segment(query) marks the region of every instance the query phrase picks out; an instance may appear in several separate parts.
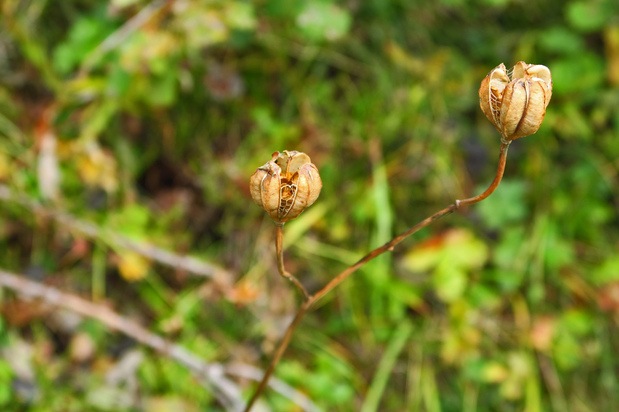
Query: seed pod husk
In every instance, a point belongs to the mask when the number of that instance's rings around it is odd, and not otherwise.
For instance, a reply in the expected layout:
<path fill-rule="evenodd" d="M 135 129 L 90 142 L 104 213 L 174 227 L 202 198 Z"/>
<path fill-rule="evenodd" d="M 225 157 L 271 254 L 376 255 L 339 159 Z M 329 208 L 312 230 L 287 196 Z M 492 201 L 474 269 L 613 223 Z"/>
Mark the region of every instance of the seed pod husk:
<path fill-rule="evenodd" d="M 540 127 L 544 117 L 546 109 L 552 94 L 552 85 L 551 74 L 547 66 L 527 64 L 521 61 L 515 65 L 511 72 L 507 72 L 503 62 L 491 71 L 482 82 L 479 90 L 480 106 L 483 112 L 500 133 L 505 141 L 509 141 L 535 133 Z"/>
<path fill-rule="evenodd" d="M 299 216 L 304 209 L 312 205 L 319 196 L 322 184 L 318 171 L 315 165 L 311 163 L 309 156 L 304 153 L 295 151 L 273 152 L 272 159 L 263 166 L 259 167 L 250 180 L 250 192 L 255 203 L 266 211 L 269 216 L 276 222 L 281 224 Z"/>

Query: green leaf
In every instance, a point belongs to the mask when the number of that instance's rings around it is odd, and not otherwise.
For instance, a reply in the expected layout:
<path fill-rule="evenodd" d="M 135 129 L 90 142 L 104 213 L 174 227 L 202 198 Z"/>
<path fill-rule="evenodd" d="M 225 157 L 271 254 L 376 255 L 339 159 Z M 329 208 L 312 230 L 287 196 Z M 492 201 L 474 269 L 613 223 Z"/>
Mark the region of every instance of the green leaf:
<path fill-rule="evenodd" d="M 334 41 L 344 36 L 350 29 L 352 19 L 349 13 L 338 6 L 324 1 L 307 1 L 297 18 L 296 22 L 303 36 L 312 41 Z"/>
<path fill-rule="evenodd" d="M 466 272 L 459 268 L 451 264 L 447 261 L 443 261 L 437 269 L 433 277 L 433 283 L 437 294 L 444 302 L 452 302 L 460 298 L 463 294 L 466 288 L 468 281 Z"/>
<path fill-rule="evenodd" d="M 567 20 L 575 29 L 585 32 L 591 32 L 601 29 L 612 16 L 612 13 L 609 13 L 609 3 L 602 1 L 588 0 L 590 1 L 576 1 L 569 4 L 566 9 L 566 14 Z"/>
<path fill-rule="evenodd" d="M 271 0 L 262 5 L 261 12 L 270 17 L 294 18 L 295 16 L 299 14 L 303 6 L 303 2 L 299 2 L 286 0 Z"/>
<path fill-rule="evenodd" d="M 581 310 L 572 309 L 564 313 L 561 318 L 561 326 L 566 330 L 578 336 L 583 336 L 591 332 L 593 327 L 593 320 L 591 315 L 585 311 Z"/>
<path fill-rule="evenodd" d="M 7 405 L 10 401 L 12 397 L 13 392 L 12 387 L 12 382 L 14 373 L 11 367 L 7 362 L 0 358 L 0 406 Z"/>
<path fill-rule="evenodd" d="M 525 278 L 525 272 L 521 270 L 498 269 L 500 270 L 491 270 L 487 272 L 489 274 L 489 278 L 498 284 L 501 290 L 507 292 L 513 292 L 520 288 L 524 282 Z"/>
<path fill-rule="evenodd" d="M 612 256 L 603 261 L 601 264 L 595 267 L 591 275 L 591 279 L 597 286 L 617 281 L 619 281 L 619 257 L 615 256 Z"/>
<path fill-rule="evenodd" d="M 487 261 L 488 255 L 488 247 L 484 242 L 474 236 L 471 232 L 463 230 L 454 230 L 450 232 L 449 240 L 445 249 L 445 255 L 444 260 L 449 262 L 451 265 L 469 269 L 479 268 Z"/>
<path fill-rule="evenodd" d="M 498 267 L 507 269 L 514 267 L 516 260 L 521 252 L 526 239 L 525 236 L 527 235 L 522 227 L 508 227 L 503 233 L 498 242 L 493 245 L 493 261 Z"/>
<path fill-rule="evenodd" d="M 582 36 L 575 33 L 562 26 L 547 28 L 539 38 L 540 42 L 540 45 L 544 50 L 561 54 L 570 55 L 576 54 L 581 52 L 584 50 L 585 44 Z"/>
<path fill-rule="evenodd" d="M 472 306 L 477 307 L 483 307 L 481 306 L 489 307 L 498 306 L 501 302 L 501 297 L 495 288 L 491 288 L 485 285 L 477 283 L 471 285 L 467 294 L 468 300 Z"/>
<path fill-rule="evenodd" d="M 484 3 L 490 6 L 499 7 L 504 7 L 508 5 L 510 1 L 511 0 L 483 0 L 483 4 Z"/>
<path fill-rule="evenodd" d="M 477 205 L 477 209 L 482 219 L 487 226 L 492 229 L 497 229 L 508 223 L 520 222 L 527 216 L 528 212 L 525 201 L 527 188 L 526 182 L 519 180 L 504 180 L 499 189 L 488 198 Z"/>
<path fill-rule="evenodd" d="M 54 69 L 63 74 L 67 74 L 83 61 L 86 56 L 92 51 L 114 30 L 115 26 L 109 21 L 104 20 L 99 17 L 89 17 L 79 18 L 71 27 L 67 40 L 56 47 L 53 52 L 53 63 Z"/>
<path fill-rule="evenodd" d="M 407 269 L 416 272 L 424 272 L 429 270 L 438 265 L 442 258 L 443 252 L 441 249 L 433 247 L 422 247 L 415 247 L 412 251 L 405 256 L 402 262 Z"/>
<path fill-rule="evenodd" d="M 224 13 L 225 19 L 228 24 L 232 29 L 243 30 L 250 30 L 256 28 L 256 21 L 254 9 L 252 3 L 238 2 L 227 2 Z"/>
<path fill-rule="evenodd" d="M 575 261 L 575 251 L 572 243 L 562 237 L 560 229 L 554 222 L 548 225 L 545 234 L 545 252 L 544 256 L 546 265 L 550 270 L 555 271 Z"/>
<path fill-rule="evenodd" d="M 107 79 L 107 91 L 109 95 L 116 97 L 120 97 L 126 94 L 130 87 L 131 83 L 131 75 L 127 71 L 123 70 L 120 65 L 114 65 Z"/>
<path fill-rule="evenodd" d="M 477 238 L 469 231 L 462 229 L 453 229 L 440 236 L 414 248 L 411 252 L 407 254 L 403 260 L 405 267 L 410 270 L 417 272 L 422 272 L 438 266 L 447 260 L 450 265 L 467 269 L 477 268 L 483 265 L 487 261 L 488 255 L 488 249 L 486 244 Z"/>
<path fill-rule="evenodd" d="M 410 284 L 400 281 L 396 279 L 392 279 L 389 283 L 389 288 L 388 292 L 389 296 L 399 300 L 409 306 L 413 308 L 417 307 L 423 303 L 423 299 L 421 291 L 416 287 Z"/>
<path fill-rule="evenodd" d="M 561 95 L 576 92 L 590 90 L 598 90 L 600 86 L 604 81 L 606 73 L 605 61 L 599 56 L 591 52 L 584 52 L 571 57 L 562 59 L 552 63 L 549 68 L 552 70 L 553 88 L 553 93 Z"/>
<path fill-rule="evenodd" d="M 160 76 L 154 76 L 150 84 L 150 92 L 146 95 L 150 104 L 154 106 L 168 106 L 175 102 L 177 91 L 177 83 L 174 71 L 169 71 Z"/>
<path fill-rule="evenodd" d="M 570 370 L 578 366 L 581 361 L 582 355 L 582 347 L 581 342 L 574 337 L 574 335 L 567 333 L 562 333 L 556 338 L 552 353 L 557 365 L 560 370 Z"/>
<path fill-rule="evenodd" d="M 139 239 L 143 237 L 146 229 L 146 226 L 150 219 L 150 214 L 148 209 L 144 206 L 137 204 L 132 204 L 109 216 L 110 226 L 128 236 Z"/>

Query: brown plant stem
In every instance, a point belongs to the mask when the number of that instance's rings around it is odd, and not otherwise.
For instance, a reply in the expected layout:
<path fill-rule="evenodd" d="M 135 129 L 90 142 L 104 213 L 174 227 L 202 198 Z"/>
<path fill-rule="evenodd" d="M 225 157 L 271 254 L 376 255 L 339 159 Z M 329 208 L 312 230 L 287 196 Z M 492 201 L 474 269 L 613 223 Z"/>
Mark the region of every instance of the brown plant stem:
<path fill-rule="evenodd" d="M 148 330 L 139 324 L 116 312 L 104 304 L 91 302 L 76 295 L 63 292 L 56 288 L 37 282 L 28 279 L 23 275 L 14 274 L 0 269 L 0 289 L 5 288 L 15 291 L 23 299 L 38 299 L 51 306 L 73 312 L 85 317 L 97 320 L 110 330 L 122 333 L 139 343 L 169 357 L 187 369 L 198 378 L 199 382 L 211 390 L 220 403 L 230 411 L 238 411 L 244 404 L 240 388 L 231 380 L 225 374 L 258 381 L 262 378 L 264 372 L 250 365 L 238 362 L 226 365 L 215 362 L 208 363 L 184 347 Z M 282 381 L 272 379 L 269 383 L 270 387 L 302 408 L 306 411 L 319 411 L 318 407 L 308 398 L 303 394 L 291 388 Z"/>
<path fill-rule="evenodd" d="M 283 252 L 283 224 L 276 224 L 276 250 L 278 271 L 282 277 L 286 278 L 290 281 L 300 290 L 304 297 L 306 301 L 310 299 L 308 292 L 298 279 L 291 274 L 285 270 Z"/>
<path fill-rule="evenodd" d="M 504 174 L 507 153 L 510 141 L 502 140 L 496 174 L 490 186 L 480 195 L 462 200 L 457 200 L 452 204 L 421 221 L 382 246 L 371 251 L 357 262 L 339 274 L 320 290 L 303 303 L 297 312 L 296 316 L 288 327 L 262 379 L 247 405 L 244 411 L 249 412 L 257 399 L 264 390 L 272 373 L 286 350 L 294 332 L 301 322 L 304 316 L 315 303 L 340 284 L 353 273 L 361 267 L 376 257 L 388 251 L 393 251 L 395 246 L 411 235 L 442 217 L 452 213 L 461 206 L 475 204 L 485 199 L 496 190 Z"/>
<path fill-rule="evenodd" d="M 232 278 L 236 275 L 219 266 L 194 257 L 180 254 L 156 246 L 147 242 L 137 241 L 96 225 L 89 221 L 80 219 L 76 216 L 54 208 L 45 206 L 34 199 L 20 193 L 16 193 L 4 184 L 0 184 L 0 201 L 19 205 L 29 210 L 34 214 L 52 218 L 63 228 L 67 230 L 76 237 L 80 235 L 96 240 L 101 240 L 108 245 L 118 248 L 131 250 L 149 259 L 174 269 L 178 269 L 206 277 L 212 277 L 223 276 Z"/>
<path fill-rule="evenodd" d="M 0 269 L 0 288 L 4 287 L 15 291 L 25 298 L 40 299 L 47 304 L 70 311 L 89 318 L 98 320 L 112 330 L 118 331 L 133 339 L 137 342 L 173 359 L 189 370 L 211 389 L 220 403 L 225 406 L 227 410 L 238 410 L 242 405 L 240 388 L 233 382 L 223 375 L 223 365 L 215 363 L 207 363 L 183 347 L 173 343 L 156 334 L 151 332 L 142 326 L 118 314 L 106 306 L 88 301 L 77 296 L 63 292 L 55 288 L 42 284 Z"/>
<path fill-rule="evenodd" d="M 303 303 L 297 312 L 295 317 L 288 327 L 274 355 L 268 368 L 264 373 L 263 377 L 251 398 L 245 408 L 244 412 L 249 412 L 268 383 L 269 379 L 278 363 L 285 351 L 295 331 L 312 304 L 312 300 L 311 298 Z"/>

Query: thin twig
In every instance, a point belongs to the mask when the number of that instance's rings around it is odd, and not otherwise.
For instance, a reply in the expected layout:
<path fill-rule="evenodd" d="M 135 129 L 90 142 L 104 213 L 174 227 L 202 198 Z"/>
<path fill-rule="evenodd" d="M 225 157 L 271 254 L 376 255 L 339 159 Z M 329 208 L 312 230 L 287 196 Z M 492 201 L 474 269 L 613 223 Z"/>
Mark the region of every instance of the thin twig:
<path fill-rule="evenodd" d="M 299 309 L 295 317 L 287 329 L 273 357 L 271 362 L 258 386 L 246 406 L 244 412 L 249 412 L 260 395 L 264 390 L 274 370 L 285 351 L 296 329 L 311 306 L 313 298 L 304 302 Z"/>
<path fill-rule="evenodd" d="M 504 174 L 507 153 L 510 141 L 502 141 L 496 174 L 490 186 L 480 195 L 462 200 L 457 200 L 452 204 L 428 217 L 394 238 L 382 246 L 371 251 L 356 263 L 344 270 L 308 300 L 302 304 L 293 320 L 287 329 L 268 367 L 262 380 L 246 406 L 245 412 L 249 412 L 257 399 L 264 390 L 272 373 L 283 355 L 296 329 L 309 309 L 319 300 L 349 277 L 353 273 L 371 260 L 384 253 L 393 250 L 395 246 L 411 235 L 442 217 L 452 213 L 461 206 L 474 204 L 483 200 L 496 190 Z"/>
<path fill-rule="evenodd" d="M 312 304 L 314 303 L 340 284 L 349 276 L 362 266 L 378 256 L 388 251 L 392 251 L 394 247 L 406 238 L 421 229 L 429 225 L 438 219 L 452 213 L 461 206 L 474 204 L 483 200 L 496 190 L 502 178 L 505 169 L 507 150 L 509 146 L 509 142 L 501 145 L 500 149 L 499 162 L 494 179 L 488 188 L 481 194 L 477 196 L 463 200 L 459 200 L 418 223 L 403 233 L 397 236 L 382 246 L 370 252 L 356 263 L 345 270 L 333 279 L 322 289 L 313 296 L 311 300 Z"/>
<path fill-rule="evenodd" d="M 121 316 L 105 306 L 87 301 L 74 295 L 64 293 L 55 288 L 43 285 L 20 276 L 0 270 L 0 285 L 16 291 L 25 297 L 41 299 L 48 304 L 75 312 L 81 315 L 98 320 L 112 330 L 116 330 L 130 337 L 136 341 L 157 351 L 175 360 L 206 381 L 208 385 L 214 387 L 223 398 L 218 399 L 223 405 L 230 405 L 233 410 L 239 410 L 241 395 L 241 391 L 235 383 L 227 379 L 223 374 L 223 366 L 217 363 L 207 364 L 181 346 L 167 341 L 160 336 L 151 332 L 140 325 Z"/>
<path fill-rule="evenodd" d="M 219 363 L 206 363 L 197 356 L 182 346 L 168 341 L 138 324 L 118 314 L 102 304 L 97 304 L 67 293 L 62 292 L 55 288 L 29 280 L 22 276 L 0 270 L 0 286 L 13 290 L 24 297 L 40 299 L 50 305 L 77 313 L 80 315 L 100 321 L 109 329 L 118 331 L 128 336 L 137 342 L 169 357 L 188 369 L 210 388 L 212 388 L 218 400 L 230 410 L 239 411 L 243 406 L 241 402 L 242 398 L 240 388 L 233 382 L 226 378 L 225 374 L 237 376 L 254 380 L 260 380 L 263 375 L 261 371 L 253 366 L 240 363 L 236 363 L 231 366 L 226 366 Z M 309 398 L 300 392 L 293 389 L 280 380 L 274 379 L 268 385 L 274 390 L 309 412 L 315 412 L 320 410 Z"/>
<path fill-rule="evenodd" d="M 305 395 L 279 379 L 272 378 L 269 382 L 270 387 L 281 395 L 286 397 L 307 412 L 321 412 L 322 410 Z M 226 366 L 225 371 L 227 374 L 256 381 L 260 381 L 265 373 L 260 369 L 251 365 L 234 363 Z"/>
<path fill-rule="evenodd" d="M 190 256 L 184 256 L 145 242 L 139 242 L 101 228 L 93 223 L 78 218 L 65 212 L 49 208 L 27 196 L 13 193 L 7 186 L 0 184 L 0 200 L 18 204 L 36 213 L 51 217 L 65 227 L 80 233 L 90 238 L 103 240 L 118 248 L 131 250 L 149 259 L 169 267 L 182 270 L 207 277 L 213 277 L 217 275 L 223 275 L 231 278 L 234 276 L 223 268 Z"/>
<path fill-rule="evenodd" d="M 281 276 L 288 279 L 290 281 L 299 289 L 304 296 L 305 300 L 309 300 L 310 296 L 305 288 L 297 278 L 290 273 L 285 270 L 283 252 L 283 224 L 276 224 L 276 246 L 277 264 L 278 270 Z"/>

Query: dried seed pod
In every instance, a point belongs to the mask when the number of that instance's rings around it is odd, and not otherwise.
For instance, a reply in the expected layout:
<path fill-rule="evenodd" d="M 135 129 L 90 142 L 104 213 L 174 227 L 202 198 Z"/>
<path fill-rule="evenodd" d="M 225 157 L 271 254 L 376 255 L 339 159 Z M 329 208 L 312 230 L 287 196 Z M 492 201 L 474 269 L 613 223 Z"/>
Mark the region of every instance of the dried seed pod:
<path fill-rule="evenodd" d="M 479 90 L 480 106 L 483 112 L 501 134 L 504 140 L 508 141 L 533 134 L 538 130 L 543 120 L 547 106 L 552 94 L 552 82 L 550 70 L 546 66 L 528 64 L 521 61 L 516 64 L 511 72 L 507 72 L 503 62 L 491 71 L 482 82 Z"/>
<path fill-rule="evenodd" d="M 255 203 L 266 211 L 271 218 L 278 223 L 284 223 L 299 216 L 303 210 L 313 204 L 320 194 L 322 183 L 316 166 L 312 162 L 307 154 L 295 151 L 283 151 L 283 153 L 277 152 L 273 153 L 272 159 L 263 166 L 259 167 L 250 180 L 250 192 Z"/>

